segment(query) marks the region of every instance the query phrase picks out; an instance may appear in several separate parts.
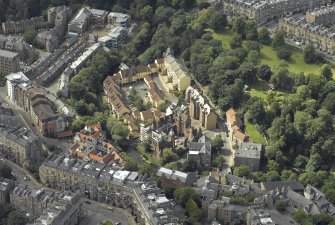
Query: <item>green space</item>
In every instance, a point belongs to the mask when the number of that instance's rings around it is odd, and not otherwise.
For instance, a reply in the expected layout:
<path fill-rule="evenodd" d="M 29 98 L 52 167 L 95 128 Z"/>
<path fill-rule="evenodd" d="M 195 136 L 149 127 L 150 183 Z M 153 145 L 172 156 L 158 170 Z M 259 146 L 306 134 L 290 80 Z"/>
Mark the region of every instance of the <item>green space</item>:
<path fill-rule="evenodd" d="M 294 51 L 288 63 L 290 72 L 299 73 L 304 72 L 307 76 L 307 74 L 312 73 L 319 74 L 322 66 L 322 64 L 306 64 L 304 61 L 303 57 L 303 53 L 300 49 L 294 48 L 293 49 Z M 262 45 L 261 54 L 261 63 L 269 65 L 272 69 L 280 64 L 280 60 L 278 59 L 277 54 L 274 49 L 270 46 Z M 224 32 L 218 33 L 210 29 L 205 30 L 212 34 L 212 35 L 214 39 L 222 41 L 223 48 L 230 49 L 230 47 L 229 43 L 232 39 L 233 35 L 231 31 L 227 28 Z"/>
<path fill-rule="evenodd" d="M 111 221 L 107 221 L 102 224 L 104 225 L 113 225 L 115 224 Z"/>
<path fill-rule="evenodd" d="M 260 133 L 257 129 L 256 125 L 254 125 L 250 123 L 247 121 L 245 121 L 246 131 L 246 133 L 250 136 L 248 137 L 252 138 L 255 143 L 264 144 L 266 144 L 266 142 L 262 135 Z"/>

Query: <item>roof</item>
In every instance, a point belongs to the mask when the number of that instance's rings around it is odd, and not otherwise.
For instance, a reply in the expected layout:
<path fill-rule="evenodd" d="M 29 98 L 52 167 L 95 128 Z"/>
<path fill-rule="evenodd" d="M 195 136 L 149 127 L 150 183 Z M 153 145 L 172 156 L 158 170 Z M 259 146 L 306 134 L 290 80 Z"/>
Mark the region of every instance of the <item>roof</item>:
<path fill-rule="evenodd" d="M 13 58 L 17 56 L 18 54 L 19 53 L 9 52 L 11 51 L 0 50 L 0 57 L 11 58 Z"/>
<path fill-rule="evenodd" d="M 291 181 L 282 181 L 266 182 L 262 182 L 263 187 L 264 185 L 264 190 L 268 191 L 275 190 L 277 188 L 287 187 L 292 190 L 295 191 L 303 191 L 304 189 L 304 188 L 303 184 L 297 181 L 293 180 Z"/>

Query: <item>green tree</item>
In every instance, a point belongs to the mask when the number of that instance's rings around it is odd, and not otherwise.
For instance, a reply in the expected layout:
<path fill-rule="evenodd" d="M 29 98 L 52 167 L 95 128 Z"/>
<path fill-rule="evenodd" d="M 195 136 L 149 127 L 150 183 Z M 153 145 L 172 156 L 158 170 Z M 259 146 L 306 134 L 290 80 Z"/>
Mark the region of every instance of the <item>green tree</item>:
<path fill-rule="evenodd" d="M 322 158 L 319 153 L 315 153 L 311 155 L 306 167 L 306 170 L 309 171 L 317 171 L 320 167 L 320 166 L 322 163 Z"/>
<path fill-rule="evenodd" d="M 166 149 L 163 149 L 163 155 L 161 160 L 163 165 L 164 165 L 171 162 L 176 161 L 179 157 L 176 153 L 172 152 L 172 150 L 168 148 L 164 148 Z"/>
<path fill-rule="evenodd" d="M 335 113 L 335 92 L 332 92 L 328 94 L 324 100 L 322 106 L 323 104 L 323 107 L 333 113 Z"/>
<path fill-rule="evenodd" d="M 263 64 L 259 67 L 258 72 L 258 77 L 263 80 L 268 81 L 269 81 L 270 77 L 271 79 L 272 72 L 271 68 L 267 65 L 265 64 Z"/>
<path fill-rule="evenodd" d="M 286 47 L 278 47 L 277 50 L 277 57 L 280 59 L 288 61 L 291 57 L 292 53 L 292 51 Z"/>
<path fill-rule="evenodd" d="M 212 141 L 212 144 L 211 142 L 213 150 L 217 151 L 221 148 L 222 148 L 224 143 L 221 135 L 219 134 L 217 135 L 216 135 Z"/>
<path fill-rule="evenodd" d="M 14 210 L 15 211 L 10 212 L 7 218 L 6 223 L 8 225 L 24 225 L 28 222 L 24 216 L 20 213 L 18 211 Z"/>
<path fill-rule="evenodd" d="M 158 105 L 158 109 L 163 112 L 167 111 L 166 110 L 169 106 L 170 105 L 166 102 L 162 103 Z"/>
<path fill-rule="evenodd" d="M 37 33 L 35 29 L 28 29 L 23 33 L 23 37 L 26 42 L 32 45 L 33 45 L 36 39 Z"/>
<path fill-rule="evenodd" d="M 221 12 L 219 12 L 215 11 L 211 16 L 209 22 L 209 27 L 213 29 L 213 30 L 217 32 L 221 32 L 223 31 L 226 26 L 227 28 L 228 23 L 227 16 Z"/>
<path fill-rule="evenodd" d="M 269 160 L 267 167 L 268 167 L 268 171 L 279 171 L 280 167 L 278 163 L 274 160 Z"/>
<path fill-rule="evenodd" d="M 251 40 L 256 41 L 258 40 L 258 35 L 257 26 L 253 20 L 247 20 L 245 23 L 245 35 L 247 40 Z"/>
<path fill-rule="evenodd" d="M 281 68 L 277 71 L 271 76 L 270 83 L 272 83 L 274 88 L 277 90 L 291 90 L 292 86 L 292 78 L 287 68 Z"/>
<path fill-rule="evenodd" d="M 0 176 L 8 179 L 12 178 L 12 168 L 6 164 L 2 163 L 0 163 Z"/>
<path fill-rule="evenodd" d="M 197 162 L 191 159 L 189 159 L 185 161 L 183 167 L 183 171 L 188 172 L 193 172 L 197 170 Z"/>
<path fill-rule="evenodd" d="M 257 99 L 257 100 L 250 104 L 249 104 L 246 116 L 248 121 L 255 124 L 255 123 L 259 123 L 263 121 L 265 117 L 266 113 L 263 101 L 261 99 Z"/>
<path fill-rule="evenodd" d="M 305 63 L 311 64 L 309 63 L 314 63 L 316 59 L 316 55 L 314 46 L 312 45 L 307 45 L 304 49 L 304 59 Z"/>
<path fill-rule="evenodd" d="M 181 187 L 183 188 L 179 188 L 174 191 L 174 198 L 178 204 L 182 205 L 185 209 L 187 205 L 187 202 L 191 199 L 198 205 L 200 205 L 201 202 L 199 193 L 196 192 L 193 188 L 189 187 Z"/>
<path fill-rule="evenodd" d="M 186 209 L 190 216 L 197 219 L 198 220 L 200 220 L 202 216 L 202 212 L 199 208 L 196 203 L 193 199 L 189 199 L 186 204 Z"/>
<path fill-rule="evenodd" d="M 281 47 L 285 45 L 284 33 L 283 31 L 279 31 L 277 32 L 276 32 L 272 41 L 272 47 L 275 48 Z"/>
<path fill-rule="evenodd" d="M 136 97 L 134 104 L 136 108 L 138 111 L 142 111 L 144 108 L 144 102 L 142 98 L 140 97 Z"/>
<path fill-rule="evenodd" d="M 247 60 L 248 62 L 253 64 L 254 65 L 258 65 L 260 62 L 261 56 L 259 52 L 255 50 L 253 50 L 249 52 L 247 58 Z"/>
<path fill-rule="evenodd" d="M 229 43 L 230 47 L 233 49 L 234 49 L 242 47 L 242 37 L 238 34 L 234 34 L 232 38 Z"/>
<path fill-rule="evenodd" d="M 285 202 L 281 200 L 277 200 L 275 203 L 275 207 L 278 211 L 282 213 L 283 212 L 284 212 L 286 207 L 286 203 Z"/>
<path fill-rule="evenodd" d="M 266 27 L 262 27 L 259 32 L 259 36 L 258 34 L 259 38 L 258 39 L 260 43 L 266 45 L 270 45 L 271 43 L 270 33 L 268 29 Z"/>
<path fill-rule="evenodd" d="M 305 219 L 307 218 L 307 214 L 305 213 L 303 209 L 300 208 L 296 210 L 293 214 L 293 219 L 299 224 L 304 224 Z"/>
<path fill-rule="evenodd" d="M 323 64 L 321 71 L 321 75 L 325 77 L 327 80 L 331 80 L 333 79 L 333 75 L 331 67 L 329 64 L 325 64 L 324 66 Z"/>
<path fill-rule="evenodd" d="M 220 169 L 223 169 L 223 167 L 226 161 L 223 155 L 221 155 L 217 156 L 217 157 L 213 159 L 212 164 L 213 167 L 216 167 Z"/>
<path fill-rule="evenodd" d="M 233 173 L 235 176 L 242 177 L 249 177 L 251 173 L 250 169 L 249 167 L 245 165 L 240 165 L 242 166 L 235 167 L 233 171 Z"/>
<path fill-rule="evenodd" d="M 245 38 L 246 32 L 246 23 L 244 18 L 240 17 L 236 18 L 233 22 L 232 30 L 243 39 Z"/>

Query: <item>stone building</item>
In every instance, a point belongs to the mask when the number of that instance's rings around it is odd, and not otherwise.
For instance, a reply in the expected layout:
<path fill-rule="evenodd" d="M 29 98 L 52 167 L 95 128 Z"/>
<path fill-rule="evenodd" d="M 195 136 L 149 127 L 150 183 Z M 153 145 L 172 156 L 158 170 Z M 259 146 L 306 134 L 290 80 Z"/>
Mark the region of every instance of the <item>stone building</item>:
<path fill-rule="evenodd" d="M 9 203 L 9 195 L 10 191 L 14 188 L 14 182 L 11 180 L 0 177 L 0 204 L 4 204 Z"/>
<path fill-rule="evenodd" d="M 108 165 L 85 161 L 78 159 L 62 155 L 51 155 L 42 165 L 39 170 L 41 183 L 55 189 L 62 190 L 77 191 L 88 198 L 113 205 L 117 207 L 126 208 L 135 216 L 135 220 L 140 224 L 145 225 L 157 225 L 172 222 L 176 222 L 176 218 L 172 214 L 172 205 L 162 197 L 162 191 L 158 188 L 155 182 L 148 180 L 144 177 L 139 177 L 138 173 L 120 170 Z"/>
<path fill-rule="evenodd" d="M 220 0 L 223 6 L 223 10 L 227 15 L 234 16 L 240 16 L 245 17 L 249 19 L 254 20 L 257 25 L 262 25 L 273 20 L 279 19 L 282 17 L 292 13 L 293 14 L 310 10 L 331 4 L 331 0 L 295 0 L 297 1 L 289 0 L 278 0 L 274 1 L 266 0 L 247 0 L 243 1 L 237 0 Z"/>
<path fill-rule="evenodd" d="M 293 16 L 282 19 L 279 22 L 279 29 L 283 31 L 286 38 L 290 39 L 296 42 L 299 42 L 305 45 L 312 45 L 318 50 L 322 53 L 325 53 L 331 55 L 335 54 L 334 48 L 335 50 L 335 32 L 334 28 L 328 28 L 322 25 L 323 24 L 311 23 L 307 22 L 304 15 L 296 15 L 298 16 Z"/>
<path fill-rule="evenodd" d="M 30 132 L 25 128 L 21 126 L 19 119 L 17 117 L 11 116 L 0 115 L 0 122 L 1 126 L 0 131 L 0 154 L 6 158 L 22 166 L 29 167 L 40 160 L 41 156 L 41 142 L 37 136 Z"/>
<path fill-rule="evenodd" d="M 192 120 L 199 120 L 204 130 L 211 130 L 216 128 L 217 124 L 217 115 L 214 109 L 207 103 L 205 99 L 197 90 L 190 86 L 186 89 L 186 101 L 189 105 L 189 110 L 190 116 Z"/>
<path fill-rule="evenodd" d="M 239 148 L 235 151 L 234 158 L 234 166 L 246 165 L 251 169 L 249 170 L 258 171 L 259 169 L 261 160 L 262 152 L 262 145 L 260 144 L 246 142 L 242 142 L 239 146 Z"/>
<path fill-rule="evenodd" d="M 0 76 L 5 76 L 11 73 L 15 73 L 19 71 L 20 69 L 19 58 L 19 54 L 14 52 L 2 50 L 0 50 Z"/>
<path fill-rule="evenodd" d="M 68 31 L 71 35 L 71 33 L 78 35 L 80 35 L 87 31 L 89 27 L 91 18 L 92 17 L 92 13 L 89 8 L 84 7 L 79 10 L 79 11 L 75 16 L 68 24 Z"/>
<path fill-rule="evenodd" d="M 309 23 L 314 24 L 324 25 L 322 26 L 328 27 L 333 26 L 335 23 L 335 7 L 333 6 L 331 7 L 323 7 L 320 9 L 319 9 L 312 11 L 307 11 L 306 16 L 306 21 Z"/>
<path fill-rule="evenodd" d="M 13 52 L 17 53 L 20 60 L 25 61 L 28 59 L 33 59 L 38 56 L 34 48 L 29 44 L 24 41 L 23 37 L 8 36 L 6 39 L 6 42 L 3 48 L 4 50 Z"/>
<path fill-rule="evenodd" d="M 227 123 L 229 138 L 233 141 L 234 145 L 239 145 L 243 142 L 248 141 L 248 136 L 244 133 L 242 129 L 243 125 L 242 119 L 235 109 L 231 108 L 226 112 L 226 115 Z"/>
<path fill-rule="evenodd" d="M 176 189 L 181 187 L 188 186 L 192 186 L 196 183 L 197 177 L 197 172 L 185 173 L 180 171 L 172 170 L 162 167 L 157 171 L 156 175 L 160 181 L 163 189 L 174 188 Z"/>
<path fill-rule="evenodd" d="M 40 17 L 32 17 L 34 18 L 18 21 L 11 21 L 3 22 L 2 25 L 2 30 L 6 35 L 11 34 L 21 34 L 30 29 L 38 30 L 47 27 L 47 23 L 44 21 L 43 16 L 38 16 Z"/>
<path fill-rule="evenodd" d="M 210 140 L 207 140 L 206 136 L 203 135 L 198 141 L 199 142 L 190 142 L 189 145 L 189 151 L 186 158 L 194 160 L 196 163 L 197 161 L 198 168 L 209 168 L 211 165 L 211 144 Z"/>
<path fill-rule="evenodd" d="M 10 194 L 10 203 L 14 208 L 22 210 L 24 212 L 29 213 L 31 218 L 37 218 L 34 222 L 34 224 L 41 224 L 55 225 L 78 224 L 83 217 L 82 206 L 82 200 L 79 194 L 72 193 L 64 191 L 59 193 L 55 193 L 47 191 L 43 189 L 39 189 L 29 186 L 20 184 L 14 188 L 14 189 Z"/>

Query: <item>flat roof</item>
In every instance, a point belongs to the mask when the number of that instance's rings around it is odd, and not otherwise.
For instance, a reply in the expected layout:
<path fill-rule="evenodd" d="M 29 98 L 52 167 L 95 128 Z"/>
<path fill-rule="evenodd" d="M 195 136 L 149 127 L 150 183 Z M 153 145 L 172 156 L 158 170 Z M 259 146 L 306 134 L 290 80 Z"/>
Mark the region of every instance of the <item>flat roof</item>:
<path fill-rule="evenodd" d="M 0 57 L 13 58 L 17 56 L 19 54 L 17 53 L 4 50 L 0 50 Z"/>

